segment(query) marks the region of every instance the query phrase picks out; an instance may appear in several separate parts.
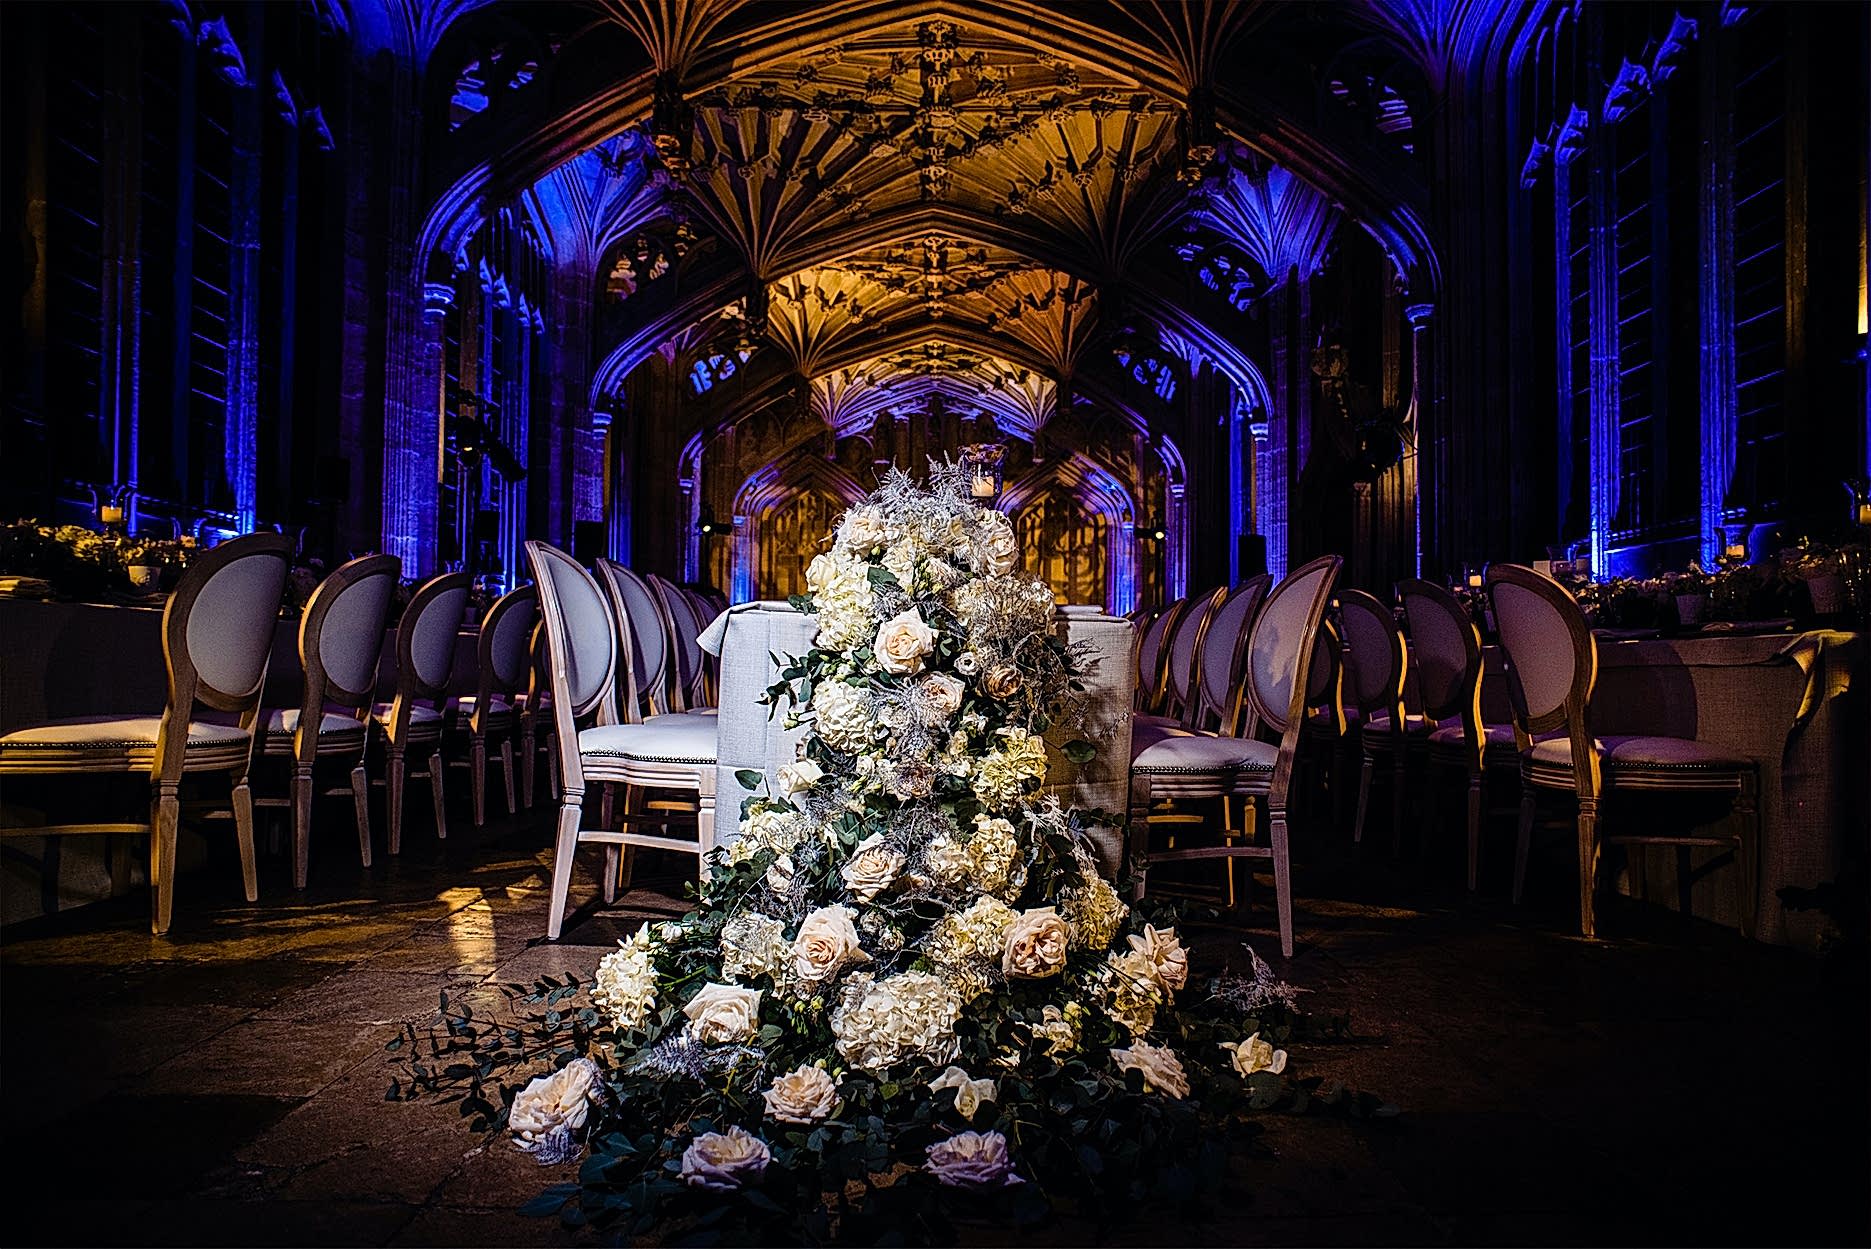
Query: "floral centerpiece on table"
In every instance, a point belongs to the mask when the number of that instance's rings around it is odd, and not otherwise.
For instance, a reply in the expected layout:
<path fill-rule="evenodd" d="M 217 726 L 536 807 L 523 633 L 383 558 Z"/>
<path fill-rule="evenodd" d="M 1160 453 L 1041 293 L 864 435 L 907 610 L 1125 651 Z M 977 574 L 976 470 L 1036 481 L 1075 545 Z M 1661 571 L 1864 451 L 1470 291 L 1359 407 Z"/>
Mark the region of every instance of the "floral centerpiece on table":
<path fill-rule="evenodd" d="M 96 598 L 148 590 L 149 586 L 135 584 L 128 570 L 139 565 L 165 569 L 180 569 L 190 554 L 181 541 L 101 533 L 81 525 L 50 526 L 23 520 L 0 527 L 0 574 L 36 577 L 48 582 L 54 595 L 70 599 Z"/>
<path fill-rule="evenodd" d="M 1199 978 L 1175 928 L 1136 911 L 1100 873 L 1085 830 L 1112 817 L 1070 810 L 1040 792 L 1050 767 L 1094 758 L 1094 746 L 1074 739 L 1054 761 L 1043 735 L 1079 715 L 1083 656 L 1060 639 L 1052 591 L 1018 569 L 1019 547 L 1007 517 L 971 503 L 965 471 L 938 466 L 927 489 L 897 471 L 842 519 L 798 606 L 818 613 L 815 646 L 787 663 L 768 697 L 775 713 L 806 730 L 798 755 L 773 781 L 748 771 L 737 835 L 716 853 L 695 910 L 678 922 L 646 925 L 598 965 L 589 1008 L 573 1009 L 574 985 L 545 982 L 521 1001 L 548 1011 L 522 1029 L 449 1014 L 445 1038 L 429 1040 L 438 1068 L 412 1067 L 417 1093 L 448 1085 L 435 1071 L 470 1072 L 463 1108 L 549 1161 L 591 1152 L 576 1185 L 547 1190 L 541 1206 L 625 1237 L 729 1220 L 752 1239 L 939 1239 L 951 1198 L 1014 1202 L 1013 1218 L 1060 1199 L 1117 1213 L 1152 1193 L 1187 1198 L 1203 1176 L 1217 1180 L 1242 1110 L 1317 1100 L 1368 1112 L 1374 1102 L 1285 1080 L 1294 993 L 1255 959 L 1253 977 Z M 545 1053 L 558 1068 L 495 1102 L 486 1087 L 500 1066 Z"/>

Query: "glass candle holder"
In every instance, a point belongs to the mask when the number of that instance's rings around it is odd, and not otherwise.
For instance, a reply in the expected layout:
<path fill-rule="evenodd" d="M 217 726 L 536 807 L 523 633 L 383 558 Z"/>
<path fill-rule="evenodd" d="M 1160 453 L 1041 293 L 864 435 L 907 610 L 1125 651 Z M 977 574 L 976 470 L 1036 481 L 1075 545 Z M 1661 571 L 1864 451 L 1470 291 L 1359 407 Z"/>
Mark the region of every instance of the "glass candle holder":
<path fill-rule="evenodd" d="M 998 443 L 975 443 L 962 448 L 962 461 L 969 471 L 969 494 L 978 506 L 991 507 L 997 505 L 1003 486 L 1004 462 L 1006 451 L 1005 445 Z"/>

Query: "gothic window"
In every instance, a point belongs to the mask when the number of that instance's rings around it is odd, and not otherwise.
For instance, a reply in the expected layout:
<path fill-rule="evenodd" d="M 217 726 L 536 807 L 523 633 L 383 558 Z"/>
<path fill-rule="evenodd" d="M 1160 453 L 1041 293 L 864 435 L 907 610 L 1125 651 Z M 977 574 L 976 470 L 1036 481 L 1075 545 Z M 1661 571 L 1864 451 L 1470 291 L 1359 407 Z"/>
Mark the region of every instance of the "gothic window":
<path fill-rule="evenodd" d="M 1106 545 L 1110 527 L 1105 517 L 1082 506 L 1068 485 L 1056 484 L 1019 512 L 1014 521 L 1025 566 L 1055 591 L 1055 596 L 1064 603 L 1102 603 L 1106 601 Z"/>
<path fill-rule="evenodd" d="M 711 353 L 696 361 L 691 367 L 689 376 L 691 385 L 696 394 L 704 394 L 717 383 L 733 375 L 737 370 L 737 354 L 743 362 L 749 353 Z"/>

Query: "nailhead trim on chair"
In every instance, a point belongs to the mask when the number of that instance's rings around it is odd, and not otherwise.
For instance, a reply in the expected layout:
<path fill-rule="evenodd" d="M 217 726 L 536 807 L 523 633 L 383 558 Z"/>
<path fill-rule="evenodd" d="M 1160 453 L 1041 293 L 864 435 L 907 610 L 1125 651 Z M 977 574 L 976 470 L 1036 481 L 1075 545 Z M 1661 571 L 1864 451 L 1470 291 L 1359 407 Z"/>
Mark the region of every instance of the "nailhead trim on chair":
<path fill-rule="evenodd" d="M 587 750 L 581 752 L 581 756 L 597 758 L 622 758 L 638 762 L 680 765 L 715 765 L 718 761 L 712 757 L 679 757 L 651 756 L 619 751 Z"/>

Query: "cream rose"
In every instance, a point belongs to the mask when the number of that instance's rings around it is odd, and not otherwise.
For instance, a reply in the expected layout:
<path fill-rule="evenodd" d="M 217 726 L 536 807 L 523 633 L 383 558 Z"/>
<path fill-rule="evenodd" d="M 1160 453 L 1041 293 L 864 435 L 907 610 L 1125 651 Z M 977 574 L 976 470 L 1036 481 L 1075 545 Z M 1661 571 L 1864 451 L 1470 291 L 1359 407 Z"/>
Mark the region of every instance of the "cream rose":
<path fill-rule="evenodd" d="M 816 595 L 829 585 L 840 573 L 840 566 L 830 554 L 819 554 L 813 558 L 806 570 L 805 578 L 808 591 Z"/>
<path fill-rule="evenodd" d="M 555 1072 L 534 1079 L 515 1098 L 509 1116 L 509 1127 L 521 1148 L 531 1152 L 551 1152 L 558 1161 L 568 1155 L 569 1135 L 584 1127 L 591 1103 L 601 1097 L 600 1070 L 591 1058 L 579 1058 Z M 561 1133 L 561 1140 L 548 1140 L 556 1133 Z"/>
<path fill-rule="evenodd" d="M 982 680 L 982 688 L 989 696 L 999 700 L 1009 699 L 1018 694 L 1023 685 L 1023 678 L 1018 668 L 1010 662 L 1002 662 L 989 669 Z"/>
<path fill-rule="evenodd" d="M 779 767 L 776 776 L 778 787 L 784 796 L 791 798 L 810 790 L 824 775 L 823 769 L 816 763 L 810 760 L 799 760 Z"/>
<path fill-rule="evenodd" d="M 1146 924 L 1143 934 L 1131 934 L 1127 940 L 1132 950 L 1142 955 L 1152 967 L 1154 977 L 1166 990 L 1180 990 L 1186 985 L 1189 970 L 1187 953 L 1177 937 L 1174 927 L 1160 930 Z"/>
<path fill-rule="evenodd" d="M 1244 1078 L 1260 1071 L 1266 1071 L 1276 1075 L 1282 1073 L 1287 1065 L 1288 1055 L 1284 1050 L 1275 1049 L 1270 1043 L 1260 1040 L 1258 1031 L 1238 1043 L 1221 1043 L 1219 1047 L 1229 1052 L 1235 1071 Z"/>
<path fill-rule="evenodd" d="M 834 905 L 819 908 L 806 916 L 792 945 L 795 972 L 800 980 L 811 983 L 828 980 L 846 965 L 870 961 L 869 956 L 860 948 L 859 939 L 854 923 L 854 912 L 844 906 Z"/>
<path fill-rule="evenodd" d="M 976 1133 L 971 1131 L 960 1133 L 927 1148 L 925 1169 L 945 1186 L 984 1190 L 1001 1189 L 1024 1181 L 1014 1172 L 1005 1137 L 999 1132 Z"/>
<path fill-rule="evenodd" d="M 1185 1098 L 1189 1092 L 1187 1076 L 1176 1054 L 1168 1046 L 1157 1046 L 1138 1040 L 1128 1049 L 1111 1049 L 1110 1055 L 1116 1065 L 1123 1071 L 1136 1070 L 1143 1074 L 1146 1088 L 1176 1099 Z"/>
<path fill-rule="evenodd" d="M 966 688 L 961 681 L 944 673 L 931 673 L 922 678 L 920 684 L 925 700 L 925 705 L 931 714 L 933 721 L 938 723 L 947 721 L 959 712 Z"/>
<path fill-rule="evenodd" d="M 684 1012 L 691 1021 L 691 1029 L 697 1040 L 706 1043 L 745 1043 L 757 1030 L 762 991 L 710 982 L 696 993 L 684 1008 Z"/>
<path fill-rule="evenodd" d="M 906 675 L 921 671 L 925 657 L 934 651 L 935 632 L 923 621 L 918 611 L 912 607 L 879 625 L 872 649 L 881 668 L 893 674 Z"/>
<path fill-rule="evenodd" d="M 992 518 L 986 522 L 981 547 L 986 563 L 985 572 L 995 576 L 1005 576 L 1011 574 L 1018 565 L 1021 552 L 1018 539 L 1010 524 L 999 513 L 987 513 Z"/>
<path fill-rule="evenodd" d="M 904 855 L 886 846 L 882 834 L 874 833 L 859 843 L 852 857 L 840 868 L 840 875 L 850 892 L 861 901 L 869 902 L 895 881 L 905 863 Z"/>
<path fill-rule="evenodd" d="M 994 1079 L 971 1079 L 961 1067 L 949 1066 L 927 1086 L 933 1093 L 952 1088 L 956 1090 L 955 1107 L 964 1120 L 972 1120 L 980 1104 L 997 1102 L 998 1084 Z"/>
<path fill-rule="evenodd" d="M 887 540 L 887 528 L 885 519 L 881 511 L 874 507 L 859 507 L 847 512 L 839 531 L 839 538 L 848 549 L 862 556 L 872 556 Z"/>
<path fill-rule="evenodd" d="M 1008 928 L 1002 960 L 1003 971 L 1008 977 L 1037 979 L 1057 974 L 1064 968 L 1069 942 L 1069 928 L 1053 907 L 1030 909 L 1019 914 Z"/>
<path fill-rule="evenodd" d="M 763 1094 L 768 1116 L 790 1124 L 812 1125 L 829 1118 L 837 1111 L 840 1100 L 835 1081 L 822 1067 L 802 1066 L 796 1070 L 777 1078 Z"/>
<path fill-rule="evenodd" d="M 764 876 L 764 882 L 769 889 L 776 894 L 790 894 L 796 875 L 796 866 L 789 854 L 782 854 L 773 861 Z"/>
<path fill-rule="evenodd" d="M 731 1126 L 727 1133 L 708 1133 L 696 1136 L 682 1156 L 681 1177 L 686 1184 L 718 1192 L 732 1191 L 760 1178 L 771 1158 L 767 1144 L 738 1126 Z"/>

